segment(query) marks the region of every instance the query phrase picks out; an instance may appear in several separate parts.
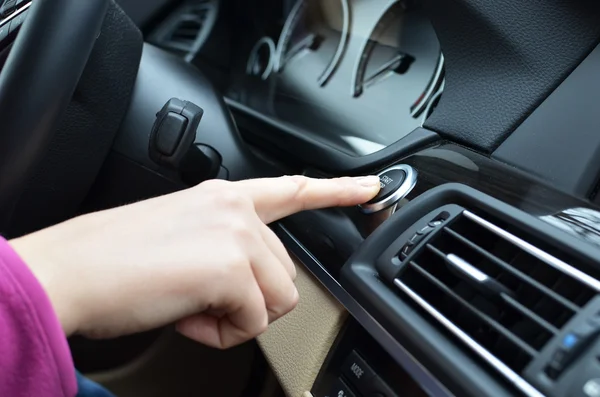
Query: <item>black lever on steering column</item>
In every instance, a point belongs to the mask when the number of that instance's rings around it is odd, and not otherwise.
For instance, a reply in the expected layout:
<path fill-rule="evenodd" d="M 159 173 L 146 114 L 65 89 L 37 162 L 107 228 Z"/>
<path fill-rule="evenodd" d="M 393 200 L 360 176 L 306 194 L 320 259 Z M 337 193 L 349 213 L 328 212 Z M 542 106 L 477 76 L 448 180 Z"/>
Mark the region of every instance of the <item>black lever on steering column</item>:
<path fill-rule="evenodd" d="M 158 113 L 150 135 L 149 150 L 150 158 L 156 163 L 178 171 L 183 181 L 189 185 L 195 185 L 203 181 L 217 177 L 221 164 L 221 156 L 211 147 L 204 145 L 196 144 L 196 133 L 204 113 L 203 109 L 191 102 L 173 98 L 168 101 Z"/>

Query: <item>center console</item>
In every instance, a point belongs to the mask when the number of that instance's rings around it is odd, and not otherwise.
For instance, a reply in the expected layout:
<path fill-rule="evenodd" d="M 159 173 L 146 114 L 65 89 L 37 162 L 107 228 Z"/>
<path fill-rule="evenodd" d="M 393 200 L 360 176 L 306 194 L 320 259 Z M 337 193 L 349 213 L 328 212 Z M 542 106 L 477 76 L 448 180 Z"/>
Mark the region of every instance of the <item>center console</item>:
<path fill-rule="evenodd" d="M 357 397 L 361 396 L 384 397 L 427 397 L 426 393 L 410 375 L 396 365 L 394 361 L 389 355 L 355 320 L 350 320 L 339 335 L 316 380 L 312 390 L 314 397 Z"/>
<path fill-rule="evenodd" d="M 336 387 L 348 395 L 416 395 L 515 396 L 593 396 L 600 370 L 599 266 L 598 261 L 600 213 L 590 203 L 552 189 L 536 178 L 456 145 L 442 143 L 416 153 L 380 172 L 382 191 L 377 199 L 363 207 L 315 211 L 298 214 L 280 222 L 279 235 L 286 244 L 344 305 L 355 318 L 347 328 L 359 328 L 371 336 L 345 342 L 344 335 L 332 350 L 313 391 L 316 396 L 329 396 Z M 347 369 L 348 365 L 382 383 L 385 390 L 365 394 Z M 399 386 L 375 369 L 379 366 L 388 367 L 387 360 L 401 364 L 394 372 L 402 381 Z M 360 345 L 375 339 L 383 348 L 366 349 Z M 369 358 L 365 351 L 385 351 L 378 359 Z"/>

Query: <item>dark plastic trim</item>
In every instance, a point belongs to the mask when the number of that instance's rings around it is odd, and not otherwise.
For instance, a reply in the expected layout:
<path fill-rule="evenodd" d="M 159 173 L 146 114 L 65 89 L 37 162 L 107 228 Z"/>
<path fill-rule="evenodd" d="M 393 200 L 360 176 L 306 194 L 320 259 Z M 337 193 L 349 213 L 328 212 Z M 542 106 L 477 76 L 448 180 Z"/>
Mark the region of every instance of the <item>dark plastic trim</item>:
<path fill-rule="evenodd" d="M 236 101 L 226 98 L 225 100 L 231 109 L 234 115 L 242 133 L 251 134 L 250 139 L 258 139 L 266 142 L 292 157 L 303 164 L 333 175 L 348 175 L 357 174 L 382 167 L 440 140 L 439 136 L 435 132 L 422 128 L 418 128 L 393 144 L 377 152 L 364 156 L 352 156 L 336 149 L 312 137 L 291 125 L 276 120 L 252 109 Z"/>
<path fill-rule="evenodd" d="M 539 106 L 493 154 L 493 158 L 502 161 L 545 179 L 554 186 L 568 193 L 587 198 L 593 191 L 600 176 L 600 119 L 598 111 L 600 100 L 600 79 L 598 75 L 600 68 L 600 45 L 594 50 L 568 78 Z"/>

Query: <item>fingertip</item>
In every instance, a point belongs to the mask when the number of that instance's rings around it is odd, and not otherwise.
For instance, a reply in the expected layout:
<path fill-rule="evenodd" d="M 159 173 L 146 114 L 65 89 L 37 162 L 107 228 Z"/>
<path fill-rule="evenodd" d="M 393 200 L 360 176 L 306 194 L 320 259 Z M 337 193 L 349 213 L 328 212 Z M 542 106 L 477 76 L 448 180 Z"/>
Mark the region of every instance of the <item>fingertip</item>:
<path fill-rule="evenodd" d="M 379 193 L 381 186 L 379 177 L 375 176 L 365 176 L 361 177 L 353 178 L 353 182 L 358 188 L 356 191 L 355 200 L 354 204 L 361 204 L 366 202 L 372 199 Z"/>
<path fill-rule="evenodd" d="M 361 176 L 363 177 L 358 177 L 354 179 L 357 184 L 362 187 L 369 189 L 375 189 L 378 191 L 380 188 L 380 181 L 379 177 L 375 176 Z"/>

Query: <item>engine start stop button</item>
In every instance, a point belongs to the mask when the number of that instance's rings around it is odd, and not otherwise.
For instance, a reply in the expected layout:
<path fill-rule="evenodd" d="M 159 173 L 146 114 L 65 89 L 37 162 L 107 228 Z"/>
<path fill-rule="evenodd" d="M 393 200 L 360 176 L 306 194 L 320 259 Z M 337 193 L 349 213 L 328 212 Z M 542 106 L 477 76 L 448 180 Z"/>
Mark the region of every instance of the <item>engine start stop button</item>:
<path fill-rule="evenodd" d="M 360 206 L 360 209 L 365 213 L 372 213 L 380 211 L 393 205 L 406 196 L 415 186 L 417 174 L 413 168 L 407 165 L 397 165 L 382 172 L 378 175 L 381 185 L 379 194 L 373 199 L 367 203 Z"/>
<path fill-rule="evenodd" d="M 406 178 L 406 171 L 399 169 L 390 169 L 379 175 L 380 183 L 380 191 L 376 197 L 367 204 L 371 204 L 379 202 L 387 198 L 393 194 L 402 184 Z"/>

